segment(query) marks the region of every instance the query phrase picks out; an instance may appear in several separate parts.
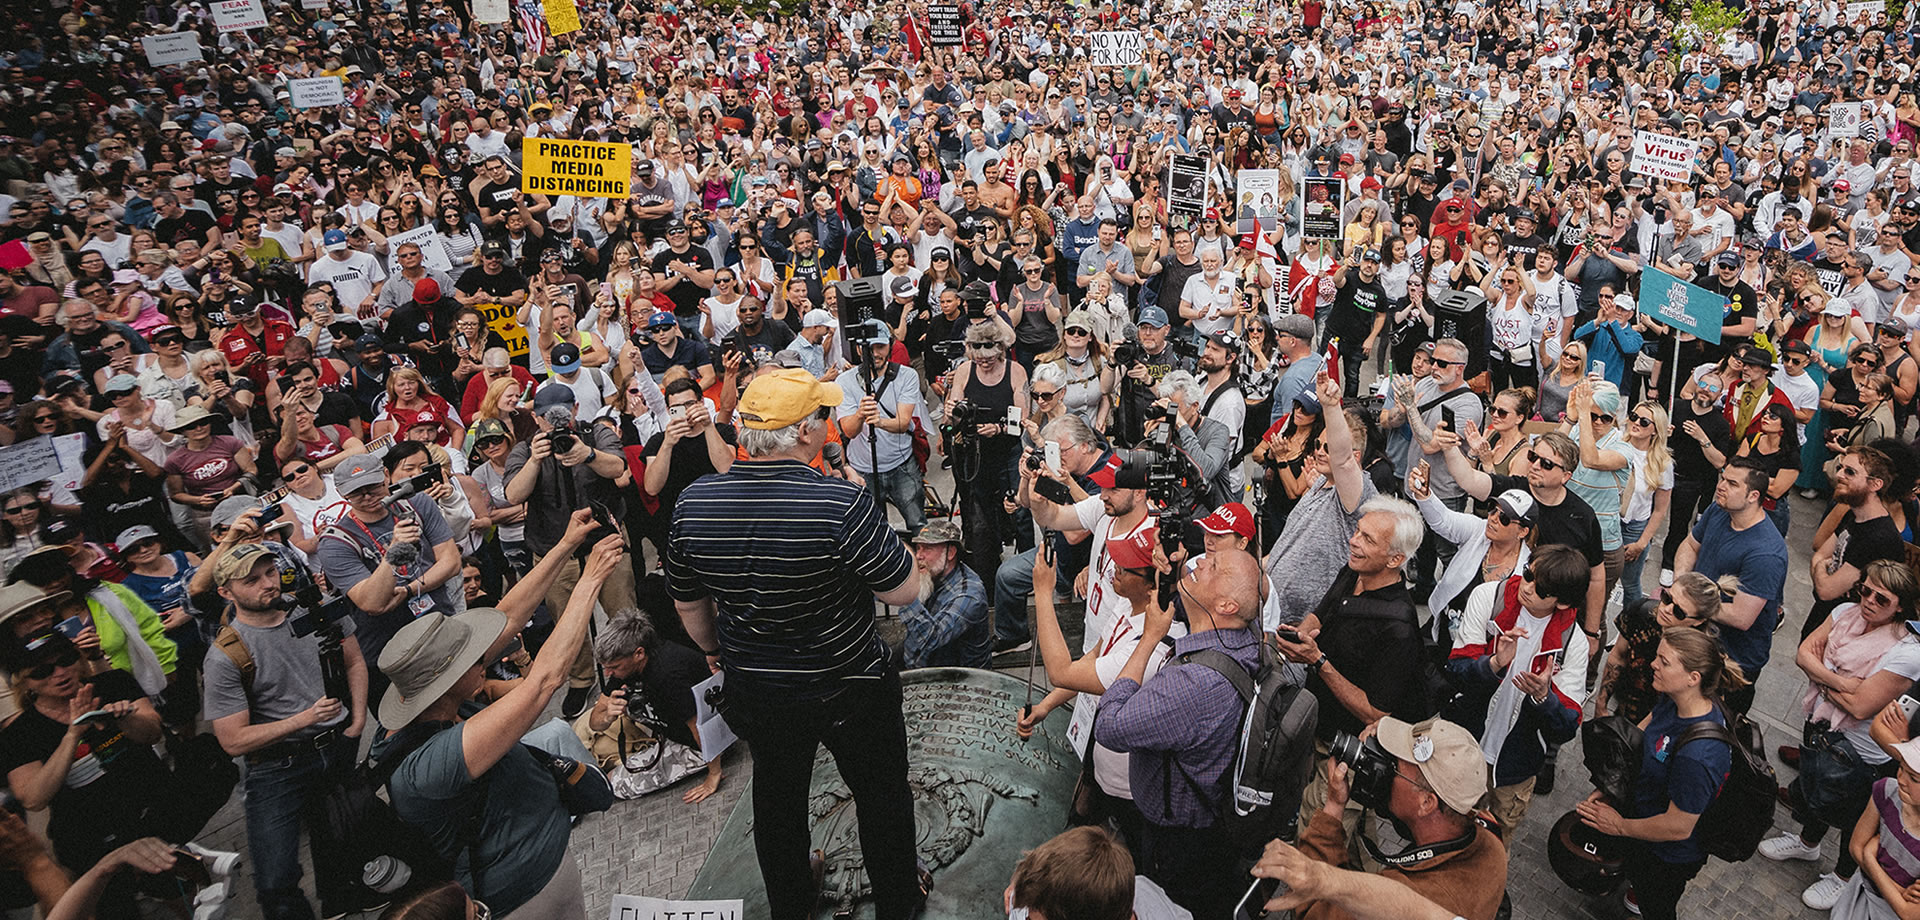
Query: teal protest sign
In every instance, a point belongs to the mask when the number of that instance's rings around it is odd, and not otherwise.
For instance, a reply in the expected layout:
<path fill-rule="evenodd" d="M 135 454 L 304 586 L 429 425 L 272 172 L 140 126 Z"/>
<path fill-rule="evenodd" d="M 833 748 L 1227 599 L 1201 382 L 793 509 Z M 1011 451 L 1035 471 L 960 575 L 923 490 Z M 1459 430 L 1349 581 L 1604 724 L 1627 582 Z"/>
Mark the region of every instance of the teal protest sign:
<path fill-rule="evenodd" d="M 1652 268 L 1642 271 L 1639 309 L 1650 318 L 1665 325 L 1672 326 L 1712 344 L 1719 344 L 1727 300 L 1724 296 L 1704 289 Z"/>

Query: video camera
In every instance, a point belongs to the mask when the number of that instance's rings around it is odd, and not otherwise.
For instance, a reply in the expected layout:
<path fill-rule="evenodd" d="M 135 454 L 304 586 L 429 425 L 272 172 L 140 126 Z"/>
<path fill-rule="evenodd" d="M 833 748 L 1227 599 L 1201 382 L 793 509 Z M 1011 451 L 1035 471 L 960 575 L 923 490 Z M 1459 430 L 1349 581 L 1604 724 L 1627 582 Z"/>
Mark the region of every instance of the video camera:
<path fill-rule="evenodd" d="M 319 653 L 323 682 L 327 696 L 344 702 L 351 699 L 343 647 L 344 634 L 339 622 L 352 613 L 353 608 L 345 594 L 326 596 L 309 574 L 284 560 L 279 560 L 283 590 L 274 606 L 290 612 L 300 610 L 307 611 L 289 619 L 289 625 L 294 637 L 320 636 Z"/>
<path fill-rule="evenodd" d="M 940 432 L 952 443 L 976 437 L 978 425 L 982 423 L 981 413 L 976 405 L 965 399 L 959 401 L 950 409 L 940 425 Z"/>
<path fill-rule="evenodd" d="M 967 347 L 964 341 L 958 340 L 947 340 L 933 343 L 929 348 L 933 353 L 945 359 L 950 363 L 958 362 L 966 353 Z"/>
<path fill-rule="evenodd" d="M 960 293 L 966 316 L 971 322 L 986 318 L 988 305 L 992 302 L 991 289 L 985 281 L 976 280 L 965 286 Z"/>

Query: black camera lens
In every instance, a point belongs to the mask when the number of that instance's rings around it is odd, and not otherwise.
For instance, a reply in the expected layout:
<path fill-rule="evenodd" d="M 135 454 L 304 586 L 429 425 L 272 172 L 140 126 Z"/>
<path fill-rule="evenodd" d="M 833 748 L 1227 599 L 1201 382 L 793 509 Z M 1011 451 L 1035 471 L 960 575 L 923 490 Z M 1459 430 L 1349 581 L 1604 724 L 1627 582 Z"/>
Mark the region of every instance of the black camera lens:
<path fill-rule="evenodd" d="M 1378 811 L 1384 811 L 1391 796 L 1392 784 L 1397 771 L 1397 759 L 1381 746 L 1377 738 L 1371 737 L 1363 741 L 1349 733 L 1337 732 L 1330 746 L 1330 757 L 1334 762 L 1346 764 L 1349 768 L 1348 781 L 1351 799 L 1365 807 Z"/>

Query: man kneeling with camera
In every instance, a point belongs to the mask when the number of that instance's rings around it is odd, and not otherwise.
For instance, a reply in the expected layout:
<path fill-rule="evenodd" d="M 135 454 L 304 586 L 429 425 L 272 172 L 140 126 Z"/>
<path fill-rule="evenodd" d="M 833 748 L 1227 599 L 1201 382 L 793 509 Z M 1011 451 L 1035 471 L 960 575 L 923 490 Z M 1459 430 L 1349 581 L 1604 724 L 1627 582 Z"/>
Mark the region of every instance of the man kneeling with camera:
<path fill-rule="evenodd" d="M 1469 920 L 1490 920 L 1500 908 L 1507 874 L 1508 854 L 1503 841 L 1477 819 L 1476 808 L 1488 789 L 1485 756 L 1468 729 L 1436 717 L 1413 725 L 1387 715 L 1373 725 L 1371 735 L 1363 739 L 1342 733 L 1333 740 L 1326 801 L 1302 832 L 1299 849 L 1313 860 L 1344 867 L 1349 849 L 1342 820 L 1349 798 L 1387 818 L 1411 846 L 1397 854 L 1384 854 L 1363 832 L 1362 843 L 1382 867 L 1380 874 L 1403 882 L 1423 896 Z M 1315 903 L 1296 908 L 1295 916 L 1301 920 L 1348 916 L 1340 907 Z"/>

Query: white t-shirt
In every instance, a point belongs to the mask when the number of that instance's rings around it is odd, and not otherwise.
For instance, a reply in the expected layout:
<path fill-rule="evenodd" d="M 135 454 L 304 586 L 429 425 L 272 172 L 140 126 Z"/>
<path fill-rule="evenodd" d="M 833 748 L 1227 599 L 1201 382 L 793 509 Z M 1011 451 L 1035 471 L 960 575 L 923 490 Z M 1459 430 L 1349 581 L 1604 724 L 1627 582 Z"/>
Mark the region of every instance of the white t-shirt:
<path fill-rule="evenodd" d="M 1217 311 L 1228 309 L 1237 303 L 1237 277 L 1223 269 L 1215 280 L 1209 281 L 1203 272 L 1191 276 L 1186 282 L 1181 295 L 1181 301 L 1204 314 L 1201 318 L 1191 320 L 1191 325 L 1201 337 L 1232 327 L 1233 317 L 1218 315 Z"/>
<path fill-rule="evenodd" d="M 334 287 L 342 312 L 349 316 L 357 316 L 360 304 L 372 294 L 374 285 L 387 279 L 387 273 L 374 256 L 364 252 L 348 251 L 346 260 L 337 260 L 330 252 L 313 262 L 308 279 L 309 286 L 329 281 Z"/>
<path fill-rule="evenodd" d="M 1614 447 L 1628 457 L 1633 476 L 1632 482 L 1633 490 L 1622 514 L 1622 522 L 1644 522 L 1650 520 L 1656 490 L 1649 485 L 1645 470 L 1648 453 L 1623 440 Z M 1670 460 L 1660 478 L 1659 491 L 1671 490 L 1675 484 L 1674 466 Z"/>
<path fill-rule="evenodd" d="M 1071 506 L 1082 527 L 1091 533 L 1093 541 L 1090 558 L 1082 654 L 1092 653 L 1098 640 L 1106 634 L 1114 621 L 1132 616 L 1131 602 L 1114 592 L 1113 581 L 1118 569 L 1106 551 L 1109 540 L 1124 540 L 1154 527 L 1154 519 L 1146 514 L 1133 528 L 1116 532 L 1114 519 L 1106 514 L 1099 495 L 1094 495 Z"/>
<path fill-rule="evenodd" d="M 1770 381 L 1787 395 L 1792 406 L 1797 410 L 1817 409 L 1822 388 L 1815 382 L 1810 374 L 1790 375 L 1783 369 L 1776 369 L 1770 377 Z M 1802 424 L 1798 426 L 1798 438 L 1804 445 L 1806 438 L 1806 425 Z"/>

